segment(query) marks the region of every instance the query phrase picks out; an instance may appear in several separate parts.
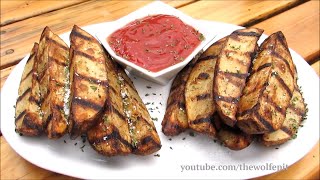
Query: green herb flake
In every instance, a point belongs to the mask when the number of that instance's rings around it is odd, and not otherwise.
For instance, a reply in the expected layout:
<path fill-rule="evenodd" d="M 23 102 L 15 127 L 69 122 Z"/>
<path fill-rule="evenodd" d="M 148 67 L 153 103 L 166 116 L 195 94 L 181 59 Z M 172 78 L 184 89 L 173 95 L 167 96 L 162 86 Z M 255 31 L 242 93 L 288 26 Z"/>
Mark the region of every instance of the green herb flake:
<path fill-rule="evenodd" d="M 153 156 L 157 157 L 160 157 L 160 154 L 156 154 Z"/>
<path fill-rule="evenodd" d="M 97 89 L 97 87 L 95 86 L 90 86 L 90 88 L 94 91 L 98 90 Z"/>
<path fill-rule="evenodd" d="M 133 147 L 137 147 L 137 145 L 138 143 L 136 139 L 132 139 L 132 145 Z"/>
<path fill-rule="evenodd" d="M 201 33 L 200 32 L 198 38 L 200 41 L 204 41 L 205 39 L 204 35 Z"/>
<path fill-rule="evenodd" d="M 233 49 L 236 50 L 240 50 L 241 46 L 242 45 L 237 46 L 231 45 L 233 46 L 229 46 Z"/>
<path fill-rule="evenodd" d="M 105 123 L 109 122 L 108 121 L 108 118 L 105 114 L 103 117 L 104 124 Z"/>
<path fill-rule="evenodd" d="M 194 132 L 190 132 L 189 135 L 193 137 L 195 137 L 195 133 Z"/>

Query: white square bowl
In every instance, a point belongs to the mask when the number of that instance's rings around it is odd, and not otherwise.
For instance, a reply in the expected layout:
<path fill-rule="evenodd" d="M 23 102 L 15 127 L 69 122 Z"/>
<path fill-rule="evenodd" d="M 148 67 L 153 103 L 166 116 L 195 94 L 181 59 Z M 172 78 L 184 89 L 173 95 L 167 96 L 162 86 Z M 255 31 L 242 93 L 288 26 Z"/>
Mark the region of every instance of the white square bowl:
<path fill-rule="evenodd" d="M 143 78 L 157 83 L 163 85 L 167 84 L 169 81 L 195 57 L 200 53 L 211 45 L 215 41 L 214 38 L 217 32 L 209 31 L 205 24 L 199 21 L 194 19 L 189 16 L 166 4 L 159 1 L 156 1 L 145 6 L 115 21 L 109 23 L 108 28 L 99 31 L 96 35 L 99 40 L 108 52 L 117 62 L 123 66 L 131 73 L 133 73 Z M 171 15 L 175 16 L 179 18 L 185 23 L 190 25 L 204 35 L 205 38 L 187 58 L 183 61 L 157 72 L 152 72 L 137 65 L 117 55 L 112 49 L 108 43 L 107 39 L 109 35 L 133 21 L 150 15 L 155 15 L 157 14 L 162 14 Z"/>

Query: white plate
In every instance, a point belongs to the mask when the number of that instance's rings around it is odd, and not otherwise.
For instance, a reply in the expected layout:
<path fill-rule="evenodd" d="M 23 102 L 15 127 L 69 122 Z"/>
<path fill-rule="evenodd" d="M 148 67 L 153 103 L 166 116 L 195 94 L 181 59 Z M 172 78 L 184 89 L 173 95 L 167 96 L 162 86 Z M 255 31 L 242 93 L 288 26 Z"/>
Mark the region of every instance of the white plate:
<path fill-rule="evenodd" d="M 140 179 L 149 179 L 154 178 L 158 179 L 171 178 L 183 179 L 242 178 L 251 178 L 276 172 L 278 170 L 273 166 L 288 166 L 294 163 L 307 154 L 319 139 L 319 78 L 313 70 L 302 57 L 295 52 L 291 50 L 292 56 L 297 68 L 299 75 L 299 85 L 301 85 L 304 97 L 309 109 L 307 120 L 303 123 L 304 127 L 300 128 L 296 139 L 288 142 L 278 147 L 278 150 L 274 147 L 267 148 L 257 143 L 253 143 L 247 148 L 241 151 L 233 151 L 226 148 L 204 136 L 200 135 L 193 137 L 189 136 L 188 132 L 172 138 L 171 142 L 161 131 L 161 122 L 164 114 L 166 101 L 169 93 L 170 85 L 162 86 L 147 81 L 130 75 L 142 98 L 145 103 L 149 102 L 154 103 L 147 106 L 149 108 L 154 108 L 153 112 L 150 111 L 151 116 L 160 119 L 155 124 L 159 133 L 162 143 L 162 148 L 158 153 L 161 157 L 156 157 L 153 155 L 143 157 L 134 155 L 130 155 L 126 157 L 119 157 L 107 158 L 96 153 L 86 141 L 83 153 L 80 147 L 83 146 L 81 138 L 71 141 L 67 135 L 58 140 L 49 140 L 44 137 L 38 138 L 22 137 L 15 133 L 14 120 L 14 107 L 17 96 L 17 90 L 24 65 L 26 62 L 27 57 L 23 59 L 11 73 L 1 91 L 1 130 L 5 138 L 10 145 L 17 153 L 30 162 L 45 169 L 59 173 L 71 176 L 88 179 L 125 179 L 129 178 Z M 241 27 L 233 25 L 215 22 L 201 21 L 207 24 L 208 29 L 218 30 L 220 33 L 217 38 L 218 39 Z M 84 29 L 93 34 L 97 33 L 99 30 L 108 28 L 109 23 L 103 23 L 85 27 Z M 214 170 L 196 170 L 182 171 L 181 166 L 191 168 L 191 165 L 201 165 L 206 167 L 215 166 Z M 226 166 L 236 166 L 234 170 L 226 170 Z M 68 33 L 61 36 L 68 43 Z M 267 36 L 264 35 L 259 42 Z M 149 89 L 145 86 L 150 86 L 153 88 Z M 216 170 L 221 168 L 225 170 Z M 149 96 L 145 96 L 148 92 Z"/>

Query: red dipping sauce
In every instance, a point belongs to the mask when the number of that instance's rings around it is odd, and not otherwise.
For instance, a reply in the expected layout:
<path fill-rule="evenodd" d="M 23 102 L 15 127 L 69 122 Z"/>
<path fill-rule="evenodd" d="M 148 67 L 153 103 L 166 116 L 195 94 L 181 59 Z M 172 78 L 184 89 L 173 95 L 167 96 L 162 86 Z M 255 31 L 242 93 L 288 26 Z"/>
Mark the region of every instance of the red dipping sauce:
<path fill-rule="evenodd" d="M 199 45 L 204 38 L 203 35 L 192 27 L 186 24 L 176 17 L 175 16 L 159 14 L 145 17 L 134 21 L 128 24 L 124 27 L 111 34 L 107 39 L 107 41 L 116 54 L 143 68 L 153 72 L 157 72 L 182 61 L 191 54 L 194 49 Z"/>

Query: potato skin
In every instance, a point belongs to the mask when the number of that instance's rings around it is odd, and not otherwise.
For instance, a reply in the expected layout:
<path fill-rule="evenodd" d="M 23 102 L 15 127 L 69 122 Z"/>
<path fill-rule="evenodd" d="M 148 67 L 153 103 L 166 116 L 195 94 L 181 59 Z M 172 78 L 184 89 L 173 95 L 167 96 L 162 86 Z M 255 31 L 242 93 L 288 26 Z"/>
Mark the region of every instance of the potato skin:
<path fill-rule="evenodd" d="M 28 136 L 38 136 L 43 133 L 43 129 L 42 118 L 39 104 L 38 102 L 40 98 L 38 82 L 37 77 L 35 74 L 37 61 L 36 56 L 38 49 L 38 43 L 35 43 L 32 49 L 28 60 L 23 71 L 18 91 L 18 97 L 16 102 L 15 117 L 15 128 L 16 132 Z"/>
<path fill-rule="evenodd" d="M 261 134 L 271 132 L 280 129 L 285 119 L 285 114 L 290 102 L 294 88 L 294 76 L 295 68 L 283 34 L 280 31 L 269 36 L 262 44 L 258 55 L 253 65 L 252 71 L 239 103 L 239 108 L 237 118 L 238 119 L 237 126 L 243 131 L 249 134 Z"/>
<path fill-rule="evenodd" d="M 256 53 L 258 47 L 257 42 L 263 31 L 264 30 L 253 28 L 248 28 L 246 29 L 240 29 L 235 31 L 229 35 L 217 59 L 215 70 L 214 79 L 214 84 L 213 88 L 215 105 L 218 112 L 224 123 L 232 127 L 234 126 L 237 121 L 236 116 L 238 109 L 238 103 L 245 85 L 249 70 L 252 60 Z"/>
<path fill-rule="evenodd" d="M 281 128 L 275 131 L 268 133 L 263 134 L 261 138 L 261 142 L 266 146 L 270 146 L 279 145 L 284 143 L 295 137 L 298 131 L 298 129 L 306 114 L 306 105 L 303 98 L 301 93 L 297 86 L 296 86 L 291 99 L 290 104 L 286 111 L 286 116 Z"/>
<path fill-rule="evenodd" d="M 102 118 L 98 119 L 99 123 L 88 131 L 87 135 L 90 145 L 99 153 L 107 156 L 126 155 L 132 153 L 140 155 L 148 155 L 157 151 L 161 148 L 161 143 L 155 127 L 147 110 L 136 90 L 132 82 L 123 69 L 109 58 L 107 60 L 107 68 L 109 85 L 107 90 L 109 95 L 106 101 L 106 108 L 103 114 Z"/>
<path fill-rule="evenodd" d="M 106 58 L 103 47 L 101 45 L 95 38 L 77 26 L 75 25 L 72 30 L 70 36 L 71 45 L 70 50 L 70 81 L 71 85 L 70 89 L 71 93 L 70 98 L 69 132 L 72 139 L 86 132 L 98 123 L 98 119 L 101 118 L 105 105 L 106 101 L 109 97 L 107 91 L 108 82 L 107 75 Z"/>
<path fill-rule="evenodd" d="M 192 69 L 192 67 L 197 60 L 198 59 L 193 59 L 189 64 L 180 71 L 174 79 L 172 84 L 167 102 L 167 105 L 165 114 L 161 124 L 162 126 L 162 132 L 167 136 L 175 136 L 179 134 L 189 128 L 188 120 L 187 117 L 186 112 L 185 97 L 185 93 L 184 93 L 187 80 Z"/>
<path fill-rule="evenodd" d="M 217 131 L 217 139 L 226 147 L 232 150 L 241 150 L 249 146 L 253 140 L 254 139 L 252 135 L 247 134 L 241 131 L 239 128 L 235 127 L 230 127 L 224 124 L 218 114 L 215 114 L 214 119 L 214 124 Z"/>
<path fill-rule="evenodd" d="M 212 45 L 203 53 L 193 67 L 189 75 L 185 88 L 185 95 L 186 109 L 189 128 L 195 131 L 206 134 L 213 139 L 216 135 L 216 130 L 212 123 L 215 111 L 215 107 L 213 95 L 213 89 L 214 71 L 217 58 L 226 39 L 227 38 L 223 38 Z"/>

